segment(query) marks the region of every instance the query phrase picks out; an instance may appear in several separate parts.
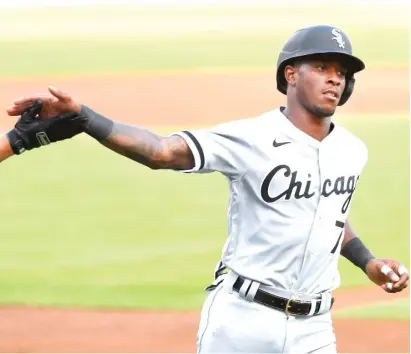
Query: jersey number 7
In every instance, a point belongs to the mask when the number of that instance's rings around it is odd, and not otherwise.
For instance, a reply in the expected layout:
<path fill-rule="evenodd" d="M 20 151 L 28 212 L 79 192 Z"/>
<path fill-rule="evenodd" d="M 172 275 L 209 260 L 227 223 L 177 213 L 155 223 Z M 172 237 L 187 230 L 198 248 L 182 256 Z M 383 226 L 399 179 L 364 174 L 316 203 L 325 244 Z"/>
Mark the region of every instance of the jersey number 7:
<path fill-rule="evenodd" d="M 331 251 L 331 254 L 334 254 L 336 251 L 339 245 L 339 243 L 343 234 L 344 224 L 345 223 L 337 220 L 335 223 L 335 226 L 342 229 L 338 239 L 335 245 Z"/>

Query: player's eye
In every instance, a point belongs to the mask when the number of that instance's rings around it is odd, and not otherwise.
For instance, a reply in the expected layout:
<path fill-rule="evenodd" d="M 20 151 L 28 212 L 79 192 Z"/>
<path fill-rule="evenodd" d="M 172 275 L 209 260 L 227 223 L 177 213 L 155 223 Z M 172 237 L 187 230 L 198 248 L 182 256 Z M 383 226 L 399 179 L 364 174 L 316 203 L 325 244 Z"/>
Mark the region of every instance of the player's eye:
<path fill-rule="evenodd" d="M 339 70 L 338 74 L 341 78 L 346 77 L 347 73 L 347 70 L 344 69 L 340 71 Z"/>
<path fill-rule="evenodd" d="M 326 70 L 326 66 L 323 64 L 318 64 L 316 67 L 318 71 L 322 72 Z"/>

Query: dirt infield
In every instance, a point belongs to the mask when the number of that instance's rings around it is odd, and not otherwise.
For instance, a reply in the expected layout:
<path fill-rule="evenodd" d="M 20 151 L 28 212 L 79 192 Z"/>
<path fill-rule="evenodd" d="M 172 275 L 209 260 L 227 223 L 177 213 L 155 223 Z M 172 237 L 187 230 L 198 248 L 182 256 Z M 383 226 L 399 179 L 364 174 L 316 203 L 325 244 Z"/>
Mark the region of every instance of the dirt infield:
<path fill-rule="evenodd" d="M 285 103 L 285 97 L 276 91 L 274 72 L 267 73 L 229 74 L 195 74 L 130 77 L 82 78 L 71 78 L 25 79 L 0 81 L 0 108 L 4 111 L 17 98 L 23 95 L 47 91 L 47 87 L 50 83 L 72 94 L 75 98 L 114 119 L 119 121 L 143 125 L 161 125 L 165 126 L 180 125 L 210 125 L 219 122 L 252 116 Z M 409 112 L 409 74 L 407 69 L 386 69 L 388 70 L 366 71 L 358 75 L 354 94 L 347 105 L 340 107 L 339 112 L 343 113 L 377 114 Z M 15 119 L 0 119 L 0 128 L 10 128 L 13 124 Z"/>
<path fill-rule="evenodd" d="M 0 352 L 96 352 L 100 353 L 163 352 L 195 352 L 196 333 L 199 319 L 199 312 L 106 311 L 39 308 L 19 308 L 12 307 L 0 309 Z M 344 320 L 335 318 L 334 324 L 338 342 L 339 352 L 397 352 L 409 352 L 409 321 Z M 335 310 L 392 299 L 409 298 L 409 293 L 392 295 L 385 293 L 377 287 L 336 292 Z"/>
<path fill-rule="evenodd" d="M 73 94 L 76 98 L 108 116 L 120 121 L 151 126 L 158 125 L 167 126 L 188 124 L 202 126 L 224 121 L 255 115 L 284 103 L 284 97 L 275 91 L 274 72 L 240 75 L 233 74 L 169 75 L 146 77 L 71 78 L 50 78 L 46 80 L 12 80 L 0 82 L 0 107 L 5 110 L 12 100 L 22 95 L 45 91 L 48 84 L 52 84 Z M 196 333 L 200 312 L 103 311 L 89 310 L 5 307 L 0 310 L 0 352 L 11 352 L 194 352 Z M 367 71 L 358 76 L 355 92 L 348 105 L 341 108 L 344 113 L 384 114 L 409 112 L 409 74 L 407 69 L 389 69 L 377 71 Z M 339 352 L 409 352 L 409 322 L 350 320 L 335 319 Z M 336 311 L 343 308 L 404 297 L 409 298 L 409 293 L 398 295 L 389 295 L 375 287 L 351 291 L 341 291 L 337 293 Z M 5 130 L 13 126 L 15 119 L 4 116 L 0 121 L 0 129 Z"/>

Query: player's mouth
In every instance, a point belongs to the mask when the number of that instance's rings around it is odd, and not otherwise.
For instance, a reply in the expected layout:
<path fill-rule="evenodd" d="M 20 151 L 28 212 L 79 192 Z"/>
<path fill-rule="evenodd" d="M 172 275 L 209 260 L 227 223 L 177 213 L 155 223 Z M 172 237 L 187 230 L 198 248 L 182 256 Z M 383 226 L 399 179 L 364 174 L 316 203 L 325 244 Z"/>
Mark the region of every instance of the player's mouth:
<path fill-rule="evenodd" d="M 328 99 L 332 101 L 338 101 L 339 97 L 339 94 L 337 90 L 333 89 L 328 89 L 324 91 L 323 90 L 323 95 Z"/>

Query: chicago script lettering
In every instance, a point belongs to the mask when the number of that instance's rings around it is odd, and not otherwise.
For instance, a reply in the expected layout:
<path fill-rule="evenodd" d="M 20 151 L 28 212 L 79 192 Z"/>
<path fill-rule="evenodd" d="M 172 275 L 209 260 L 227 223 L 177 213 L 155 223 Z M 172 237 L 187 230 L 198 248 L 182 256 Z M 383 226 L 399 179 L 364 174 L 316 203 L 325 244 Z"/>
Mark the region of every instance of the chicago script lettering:
<path fill-rule="evenodd" d="M 270 171 L 265 178 L 261 186 L 261 196 L 264 201 L 268 203 L 272 203 L 284 198 L 284 200 L 290 200 L 292 197 L 296 199 L 306 198 L 307 199 L 311 198 L 315 195 L 315 191 L 310 190 L 311 186 L 310 174 L 307 180 L 298 179 L 298 171 L 292 171 L 290 167 L 286 165 L 279 165 Z M 348 194 L 347 198 L 343 204 L 341 211 L 345 214 L 347 211 L 357 184 L 359 176 L 340 176 L 333 181 L 329 179 L 325 180 L 321 188 L 321 196 L 328 197 L 334 193 L 336 195 L 343 195 Z M 269 187 L 273 179 L 277 175 L 281 175 L 289 179 L 289 184 L 287 189 L 275 195 L 269 195 Z"/>

